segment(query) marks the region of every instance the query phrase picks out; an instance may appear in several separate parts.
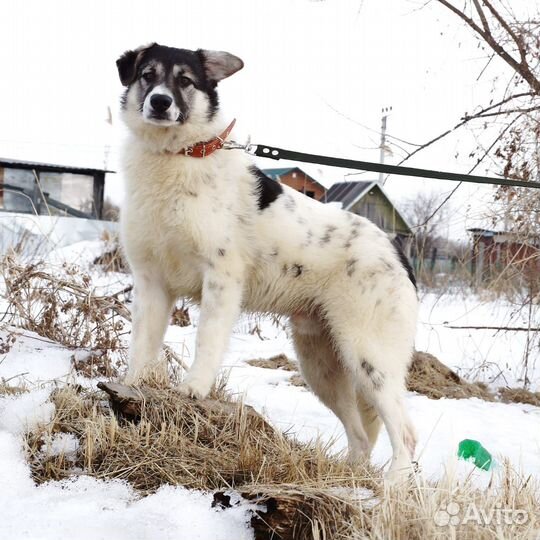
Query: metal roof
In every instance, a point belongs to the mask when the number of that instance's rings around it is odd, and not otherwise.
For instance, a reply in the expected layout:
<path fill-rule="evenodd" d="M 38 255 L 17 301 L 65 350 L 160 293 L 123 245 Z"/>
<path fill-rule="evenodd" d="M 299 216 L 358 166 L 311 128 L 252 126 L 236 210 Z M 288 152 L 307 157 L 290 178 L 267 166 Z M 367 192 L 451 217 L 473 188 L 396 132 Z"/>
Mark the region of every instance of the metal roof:
<path fill-rule="evenodd" d="M 0 157 L 0 167 L 9 167 L 28 170 L 35 169 L 48 172 L 64 172 L 68 173 L 90 175 L 92 176 L 96 174 L 107 173 L 113 173 L 116 171 L 84 167 L 75 167 L 64 165 L 50 164 L 28 161 L 5 158 Z"/>
<path fill-rule="evenodd" d="M 394 209 L 396 213 L 401 219 L 409 230 L 413 230 L 407 220 L 396 207 L 392 202 L 388 195 L 383 188 L 382 185 L 375 181 L 356 181 L 354 182 L 340 182 L 333 185 L 327 193 L 326 202 L 341 202 L 343 210 L 348 210 L 354 206 L 364 195 L 374 188 L 378 188 Z"/>
<path fill-rule="evenodd" d="M 273 180 L 277 180 L 279 176 L 281 176 L 297 169 L 299 168 L 295 167 L 291 167 L 289 168 L 279 168 L 263 169 L 262 172 L 267 176 L 273 179 Z"/>
<path fill-rule="evenodd" d="M 371 181 L 357 181 L 355 182 L 339 182 L 332 185 L 327 194 L 326 198 L 326 202 L 341 202 L 344 209 L 347 209 L 359 199 L 360 199 L 365 192 L 370 189 L 375 182 Z"/>

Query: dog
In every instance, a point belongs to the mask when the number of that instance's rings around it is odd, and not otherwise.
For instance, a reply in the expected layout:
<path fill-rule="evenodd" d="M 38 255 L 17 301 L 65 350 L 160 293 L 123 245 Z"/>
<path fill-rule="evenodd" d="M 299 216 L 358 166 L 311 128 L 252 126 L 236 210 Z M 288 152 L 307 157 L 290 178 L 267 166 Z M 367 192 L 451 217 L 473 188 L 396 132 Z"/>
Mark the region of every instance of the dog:
<path fill-rule="evenodd" d="M 341 420 L 347 436 L 350 461 L 357 462 L 368 458 L 383 421 L 391 440 L 393 455 L 387 478 L 397 479 L 410 469 L 416 442 L 414 429 L 404 406 L 404 383 L 413 348 L 418 308 L 415 279 L 406 259 L 385 233 L 367 219 L 319 202 L 265 176 L 242 151 L 220 148 L 232 127 L 220 116 L 217 84 L 244 67 L 241 59 L 223 51 L 177 49 L 153 43 L 124 53 L 116 62 L 121 83 L 125 88 L 121 103 L 122 117 L 130 132 L 122 152 L 122 167 L 127 186 L 126 199 L 121 212 L 121 240 L 134 280 L 133 324 L 126 384 L 138 384 L 157 371 L 166 374 L 166 366 L 159 354 L 172 309 L 178 297 L 189 298 L 201 306 L 194 361 L 178 391 L 194 398 L 207 397 L 217 376 L 234 324 L 241 311 L 282 315 L 290 318 L 294 343 L 303 376 L 314 393 Z"/>

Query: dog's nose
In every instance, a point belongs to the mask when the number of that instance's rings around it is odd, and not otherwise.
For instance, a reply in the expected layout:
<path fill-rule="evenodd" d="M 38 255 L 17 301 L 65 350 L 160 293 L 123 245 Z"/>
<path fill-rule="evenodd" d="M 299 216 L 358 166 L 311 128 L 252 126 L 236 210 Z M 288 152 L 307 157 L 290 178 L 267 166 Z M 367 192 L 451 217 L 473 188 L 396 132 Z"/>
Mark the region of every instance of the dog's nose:
<path fill-rule="evenodd" d="M 153 109 L 157 112 L 162 113 L 166 111 L 170 107 L 172 103 L 172 98 L 166 95 L 160 94 L 153 94 L 151 98 L 150 102 Z"/>

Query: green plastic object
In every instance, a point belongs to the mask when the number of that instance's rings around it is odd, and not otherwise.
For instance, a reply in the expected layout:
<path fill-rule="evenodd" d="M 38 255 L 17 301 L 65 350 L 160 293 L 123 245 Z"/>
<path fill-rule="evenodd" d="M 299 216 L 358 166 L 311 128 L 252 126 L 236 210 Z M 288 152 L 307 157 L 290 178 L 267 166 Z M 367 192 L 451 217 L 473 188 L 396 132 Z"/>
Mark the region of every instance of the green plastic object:
<path fill-rule="evenodd" d="M 491 454 L 483 447 L 481 443 L 475 440 L 465 439 L 460 442 L 458 448 L 458 458 L 474 463 L 475 466 L 486 471 L 490 470 L 493 460 Z"/>

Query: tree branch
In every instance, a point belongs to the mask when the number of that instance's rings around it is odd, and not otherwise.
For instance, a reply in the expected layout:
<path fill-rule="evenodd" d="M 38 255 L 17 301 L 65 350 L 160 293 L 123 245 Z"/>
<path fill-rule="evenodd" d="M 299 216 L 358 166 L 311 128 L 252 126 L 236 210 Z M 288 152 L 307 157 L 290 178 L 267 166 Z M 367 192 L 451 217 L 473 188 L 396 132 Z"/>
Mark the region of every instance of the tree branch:
<path fill-rule="evenodd" d="M 455 14 L 484 39 L 484 40 L 498 56 L 502 59 L 518 74 L 526 81 L 533 90 L 535 94 L 540 94 L 540 82 L 532 73 L 529 68 L 525 57 L 525 63 L 517 60 L 500 45 L 495 39 L 490 32 L 479 27 L 472 18 L 468 17 L 464 12 L 456 7 L 446 0 L 436 0 Z M 521 48 L 523 44 L 518 44 L 518 48 L 522 60 Z M 485 5 L 492 7 L 488 0 L 484 0 Z M 498 14 L 493 17 L 498 17 L 503 18 L 493 9 Z M 506 27 L 503 26 L 507 32 Z"/>

